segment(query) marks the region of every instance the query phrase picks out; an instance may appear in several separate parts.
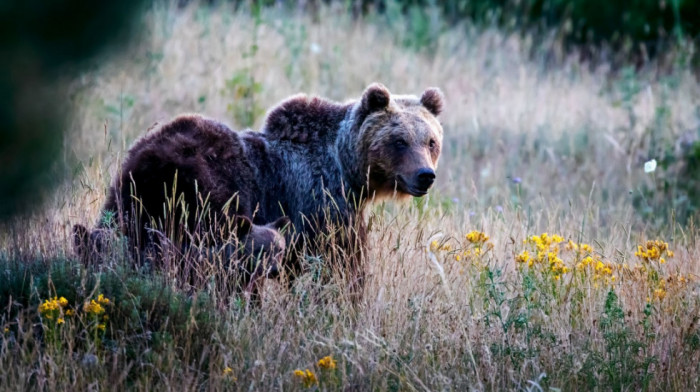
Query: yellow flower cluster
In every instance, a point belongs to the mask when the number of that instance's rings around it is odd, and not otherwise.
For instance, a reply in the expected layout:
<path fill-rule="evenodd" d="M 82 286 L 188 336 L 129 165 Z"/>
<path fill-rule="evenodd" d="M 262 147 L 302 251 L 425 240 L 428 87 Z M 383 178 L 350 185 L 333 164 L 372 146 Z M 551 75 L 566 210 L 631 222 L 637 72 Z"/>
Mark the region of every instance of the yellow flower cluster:
<path fill-rule="evenodd" d="M 559 244 L 564 241 L 563 237 L 556 235 L 549 235 L 547 232 L 540 235 L 534 235 L 525 240 L 524 243 L 529 246 L 532 253 L 526 249 L 515 257 L 516 263 L 527 264 L 530 268 L 536 264 L 541 265 L 547 265 L 554 278 L 558 281 L 562 275 L 570 271 L 559 256 L 560 249 Z"/>
<path fill-rule="evenodd" d="M 482 232 L 478 231 L 472 231 L 468 233 L 465 236 L 467 240 L 468 241 L 473 244 L 482 245 L 489 241 L 489 236 Z"/>
<path fill-rule="evenodd" d="M 96 315 L 100 315 L 104 313 L 105 311 L 104 307 L 100 306 L 102 305 L 98 303 L 94 300 L 90 300 L 92 301 L 85 303 L 83 308 L 86 313 Z"/>
<path fill-rule="evenodd" d="M 524 264 L 527 263 L 529 267 L 533 265 L 533 260 L 528 250 L 525 250 L 515 257 L 516 262 Z"/>
<path fill-rule="evenodd" d="M 553 254 L 553 258 L 552 255 L 550 251 L 550 255 L 548 255 L 549 262 L 550 264 L 549 268 L 555 280 L 560 280 L 561 276 L 566 273 L 570 271 L 569 269 L 560 258 Z"/>
<path fill-rule="evenodd" d="M 104 294 L 99 294 L 97 300 L 92 300 L 84 304 L 83 308 L 85 312 L 92 315 L 97 316 L 104 314 L 105 310 L 104 306 L 110 305 L 110 300 L 102 295 Z"/>
<path fill-rule="evenodd" d="M 649 240 L 643 245 L 639 245 L 635 254 L 642 262 L 646 263 L 657 262 L 663 265 L 666 261 L 665 257 L 671 258 L 675 255 L 669 248 L 667 242 L 657 240 L 653 241 Z"/>
<path fill-rule="evenodd" d="M 101 315 L 103 315 L 102 322 L 98 323 L 96 327 L 99 331 L 106 331 L 106 323 L 109 318 L 105 313 L 106 311 L 105 307 L 111 304 L 110 300 L 102 294 L 99 294 L 97 300 L 90 300 L 90 302 L 85 302 L 83 308 L 86 313 L 93 316 L 97 318 Z"/>
<path fill-rule="evenodd" d="M 539 235 L 534 235 L 525 240 L 524 239 L 524 243 L 528 243 L 535 246 L 538 252 L 545 252 L 551 249 L 555 249 L 558 250 L 558 244 L 564 241 L 563 237 L 555 234 L 551 236 L 546 232 Z"/>
<path fill-rule="evenodd" d="M 336 361 L 331 357 L 333 356 L 327 356 L 322 358 L 318 361 L 318 365 L 321 369 L 330 370 L 336 369 Z"/>
<path fill-rule="evenodd" d="M 530 236 L 523 242 L 529 247 L 514 257 L 517 263 L 526 264 L 530 267 L 537 266 L 546 266 L 547 270 L 555 280 L 559 280 L 575 266 L 578 271 L 590 273 L 596 283 L 601 282 L 609 284 L 616 280 L 614 273 L 617 267 L 614 263 L 606 262 L 596 255 L 592 246 L 585 243 L 577 243 L 570 240 L 562 247 L 564 240 L 563 236 L 544 234 Z M 562 258 L 563 256 L 567 261 L 566 263 Z M 569 256 L 565 257 L 567 251 Z"/>
<path fill-rule="evenodd" d="M 55 295 L 52 299 L 48 299 L 39 305 L 38 310 L 41 316 L 49 320 L 52 320 L 56 319 L 57 324 L 63 324 L 65 320 L 62 316 L 64 315 L 64 310 L 68 305 L 67 299 L 63 297 L 57 297 Z M 72 315 L 72 312 L 69 308 L 65 313 L 68 316 Z M 69 315 L 68 312 L 71 312 Z"/>
<path fill-rule="evenodd" d="M 621 268 L 621 266 L 608 262 L 603 262 L 598 256 L 592 255 L 593 248 L 586 244 L 582 244 L 588 246 L 589 249 L 584 251 L 590 254 L 585 257 L 579 262 L 577 263 L 576 267 L 578 271 L 588 272 L 592 272 L 594 283 L 602 282 L 606 284 L 610 284 L 616 280 L 616 276 L 614 275 L 614 271 Z"/>
<path fill-rule="evenodd" d="M 307 369 L 306 370 L 296 369 L 294 372 L 294 376 L 302 383 L 304 387 L 309 388 L 313 386 L 318 383 L 317 377 L 311 370 Z"/>
<path fill-rule="evenodd" d="M 654 295 L 657 299 L 662 300 L 666 295 L 666 291 L 664 285 L 662 284 L 661 286 L 654 290 Z M 664 280 L 660 281 L 663 282 L 663 281 Z"/>
<path fill-rule="evenodd" d="M 565 240 L 559 235 L 550 236 L 547 232 L 540 235 L 534 235 L 525 240 L 524 243 L 530 246 L 534 253 L 534 255 L 532 255 L 526 250 L 516 257 L 516 261 L 522 263 L 526 263 L 531 267 L 535 262 L 542 263 L 547 260 L 551 262 L 556 262 L 557 255 L 559 252 L 559 248 L 558 244 Z"/>
<path fill-rule="evenodd" d="M 56 296 L 51 299 L 45 300 L 39 307 L 39 312 L 43 315 L 47 315 L 56 310 L 60 310 L 68 305 L 68 301 L 63 297 L 58 298 Z"/>
<path fill-rule="evenodd" d="M 453 254 L 455 261 L 462 261 L 462 259 L 471 259 L 473 260 L 478 259 L 494 247 L 493 243 L 489 242 L 490 237 L 483 232 L 474 230 L 466 234 L 465 237 L 468 243 L 465 249 L 456 252 Z"/>
<path fill-rule="evenodd" d="M 110 300 L 102 295 L 104 294 L 99 294 L 98 297 L 97 302 L 103 305 L 108 305 L 110 304 Z"/>
<path fill-rule="evenodd" d="M 461 261 L 464 259 L 479 258 L 494 247 L 493 243 L 489 242 L 489 236 L 482 232 L 478 231 L 471 231 L 464 236 L 468 243 L 465 247 L 455 250 L 451 244 L 434 240 L 430 244 L 429 251 L 435 253 L 443 251 L 448 252 L 454 257 L 455 261 Z"/>

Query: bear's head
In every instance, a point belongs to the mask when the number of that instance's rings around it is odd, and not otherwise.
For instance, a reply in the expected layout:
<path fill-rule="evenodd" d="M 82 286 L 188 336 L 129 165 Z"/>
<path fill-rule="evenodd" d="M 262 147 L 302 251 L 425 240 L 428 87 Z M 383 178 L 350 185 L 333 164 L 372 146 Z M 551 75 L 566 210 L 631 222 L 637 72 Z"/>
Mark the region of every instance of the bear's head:
<path fill-rule="evenodd" d="M 412 196 L 420 197 L 426 194 L 434 182 L 443 139 L 443 129 L 437 118 L 443 108 L 443 95 L 438 88 L 427 88 L 420 97 L 405 95 L 393 95 L 382 84 L 372 84 L 365 91 L 355 110 L 353 125 L 358 136 L 357 145 L 367 178 L 370 194 L 376 197 L 389 196 L 403 197 Z"/>

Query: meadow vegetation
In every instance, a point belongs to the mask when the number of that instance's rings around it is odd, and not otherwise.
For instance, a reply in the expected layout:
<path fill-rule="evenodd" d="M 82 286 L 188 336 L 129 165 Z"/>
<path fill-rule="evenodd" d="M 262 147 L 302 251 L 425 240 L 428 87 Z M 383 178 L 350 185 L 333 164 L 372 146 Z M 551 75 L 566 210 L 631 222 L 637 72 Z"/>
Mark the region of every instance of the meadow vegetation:
<path fill-rule="evenodd" d="M 64 81 L 73 112 L 64 142 L 64 157 L 72 173 L 44 209 L 0 225 L 0 389 L 84 390 L 88 389 L 333 390 L 691 390 L 700 387 L 700 312 L 699 279 L 700 237 L 695 222 L 700 184 L 697 175 L 700 154 L 700 84 L 682 55 L 669 65 L 650 62 L 639 68 L 584 64 L 576 53 L 563 53 L 555 35 L 542 40 L 462 23 L 446 29 L 420 49 L 403 44 L 417 33 L 398 19 L 389 24 L 383 15 L 350 16 L 340 6 L 321 7 L 317 17 L 275 8 L 250 10 L 156 4 L 142 17 L 146 32 L 124 52 L 101 60 L 78 78 Z M 228 272 L 214 268 L 206 276 L 211 283 L 192 287 L 176 272 L 132 266 L 118 239 L 100 266 L 85 268 L 71 251 L 71 225 L 96 223 L 111 179 L 130 144 L 154 124 L 184 112 L 200 112 L 240 129 L 260 127 L 266 108 L 299 91 L 341 101 L 356 96 L 374 80 L 399 93 L 419 93 L 429 86 L 439 86 L 445 94 L 443 153 L 435 186 L 428 196 L 405 203 L 383 202 L 369 209 L 368 280 L 363 302 L 352 305 L 339 274 L 323 262 L 333 255 L 307 254 L 304 273 L 290 286 L 268 281 L 259 308 L 215 283 Z M 644 163 L 656 160 L 655 171 L 645 172 Z"/>

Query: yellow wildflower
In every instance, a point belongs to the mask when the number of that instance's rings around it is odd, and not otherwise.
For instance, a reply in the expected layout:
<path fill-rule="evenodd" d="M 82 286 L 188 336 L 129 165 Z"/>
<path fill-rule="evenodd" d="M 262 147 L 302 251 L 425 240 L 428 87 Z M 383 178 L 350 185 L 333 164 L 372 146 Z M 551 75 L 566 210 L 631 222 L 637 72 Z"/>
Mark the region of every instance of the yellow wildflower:
<path fill-rule="evenodd" d="M 102 305 L 108 305 L 110 304 L 110 300 L 102 295 L 104 294 L 99 294 L 98 297 L 97 302 Z"/>
<path fill-rule="evenodd" d="M 516 257 L 516 262 L 523 263 L 528 263 L 531 259 L 531 257 L 528 251 L 526 250 L 525 250 L 517 256 Z"/>
<path fill-rule="evenodd" d="M 5 327 L 4 329 L 4 333 L 6 334 L 9 333 L 10 330 L 9 327 Z"/>
<path fill-rule="evenodd" d="M 62 296 L 59 300 L 58 297 L 54 297 L 51 299 L 47 299 L 39 306 L 38 310 L 42 315 L 46 315 L 47 313 L 59 310 L 67 305 L 67 301 Z"/>
<path fill-rule="evenodd" d="M 55 319 L 60 317 L 63 307 L 67 306 L 68 302 L 64 297 L 57 298 L 59 297 L 54 296 L 53 298 L 45 300 L 44 302 L 39 305 L 38 310 L 42 317 L 51 320 Z"/>
<path fill-rule="evenodd" d="M 555 280 L 559 280 L 561 276 L 562 275 L 569 272 L 569 268 L 565 266 L 562 260 L 556 257 L 552 258 L 550 258 L 550 270 L 553 274 Z"/>
<path fill-rule="evenodd" d="M 654 291 L 654 296 L 660 300 L 661 300 L 665 297 L 666 293 L 665 289 L 663 288 L 659 288 Z"/>
<path fill-rule="evenodd" d="M 581 270 L 585 269 L 588 266 L 592 264 L 593 264 L 594 261 L 592 257 L 590 256 L 588 256 L 584 258 L 577 264 L 577 268 L 580 270 Z"/>
<path fill-rule="evenodd" d="M 300 369 L 294 370 L 294 376 L 300 380 L 304 387 L 309 388 L 316 384 L 318 381 L 314 373 L 308 369 L 304 371 Z"/>
<path fill-rule="evenodd" d="M 659 262 L 661 264 L 665 263 L 666 259 L 662 257 L 665 253 L 667 257 L 673 257 L 673 253 L 668 247 L 668 243 L 661 241 L 657 240 L 653 241 L 649 240 L 643 245 L 639 245 L 635 254 L 641 261 L 645 263 L 649 263 L 655 261 Z"/>
<path fill-rule="evenodd" d="M 64 324 L 64 322 L 65 322 L 63 318 L 58 318 L 57 323 L 58 324 Z"/>
<path fill-rule="evenodd" d="M 489 239 L 489 235 L 488 237 L 485 233 L 478 231 L 471 231 L 465 236 L 468 241 L 474 244 L 482 244 L 486 243 Z"/>
<path fill-rule="evenodd" d="M 97 326 L 98 329 L 102 331 L 105 331 L 106 329 L 106 324 L 104 323 L 99 323 Z"/>
<path fill-rule="evenodd" d="M 65 311 L 65 316 L 70 317 L 74 316 L 75 314 L 75 312 L 71 309 L 69 309 Z"/>
<path fill-rule="evenodd" d="M 104 313 L 105 311 L 104 307 L 100 304 L 94 300 L 89 301 L 91 302 L 86 302 L 84 305 L 84 309 L 87 313 L 96 315 L 100 315 Z"/>
<path fill-rule="evenodd" d="M 336 369 L 336 361 L 331 357 L 333 356 L 328 356 L 321 358 L 318 362 L 318 366 L 323 369 L 329 370 Z"/>

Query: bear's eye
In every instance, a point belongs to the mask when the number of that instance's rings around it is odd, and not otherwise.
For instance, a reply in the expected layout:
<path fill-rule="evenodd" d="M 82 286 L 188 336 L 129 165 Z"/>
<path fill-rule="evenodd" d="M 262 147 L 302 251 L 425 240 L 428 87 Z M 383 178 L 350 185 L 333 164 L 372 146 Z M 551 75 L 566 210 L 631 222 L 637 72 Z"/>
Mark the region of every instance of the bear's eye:
<path fill-rule="evenodd" d="M 408 147 L 408 143 L 405 140 L 401 139 L 396 139 L 394 142 L 395 147 L 399 149 L 403 149 Z"/>
<path fill-rule="evenodd" d="M 429 148 L 431 149 L 435 148 L 436 144 L 435 140 L 433 139 L 432 138 L 429 142 Z"/>

